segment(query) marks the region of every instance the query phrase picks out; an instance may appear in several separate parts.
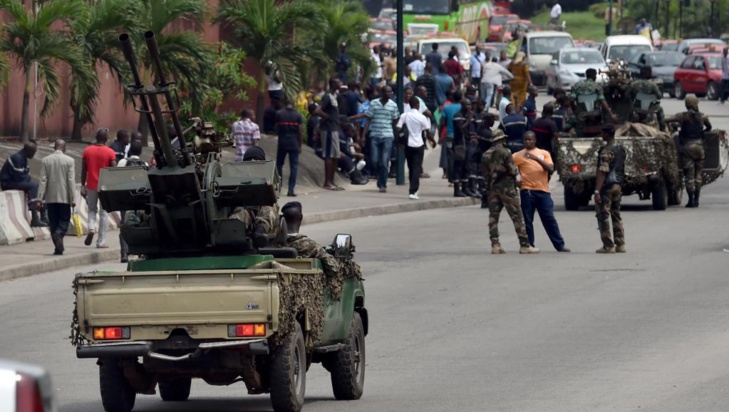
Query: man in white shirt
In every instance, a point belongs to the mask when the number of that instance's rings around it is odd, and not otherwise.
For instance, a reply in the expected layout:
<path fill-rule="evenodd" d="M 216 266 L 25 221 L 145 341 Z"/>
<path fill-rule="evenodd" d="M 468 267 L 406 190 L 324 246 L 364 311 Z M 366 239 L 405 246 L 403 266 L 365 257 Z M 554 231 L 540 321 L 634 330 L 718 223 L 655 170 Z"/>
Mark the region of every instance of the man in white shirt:
<path fill-rule="evenodd" d="M 550 15 L 551 19 L 550 24 L 554 25 L 558 25 L 560 24 L 559 19 L 562 13 L 562 9 L 559 3 L 557 2 L 556 1 L 550 12 Z"/>
<path fill-rule="evenodd" d="M 432 141 L 433 137 L 430 134 L 431 123 L 429 119 L 422 114 L 419 109 L 421 104 L 419 98 L 414 96 L 408 101 L 410 110 L 404 113 L 400 118 L 396 126 L 399 135 L 402 130 L 404 125 L 407 127 L 408 135 L 407 145 L 405 147 L 405 153 L 407 164 L 409 171 L 409 198 L 413 200 L 419 199 L 418 195 L 420 178 L 424 156 L 425 144 L 423 137 L 423 132 L 427 133 L 428 139 Z"/>
<path fill-rule="evenodd" d="M 416 78 L 416 79 L 423 75 L 425 71 L 425 63 L 423 60 L 421 55 L 415 52 L 414 57 L 415 60 L 408 65 L 412 71 Z"/>
<path fill-rule="evenodd" d="M 383 71 L 383 65 L 382 60 L 380 54 L 380 50 L 379 46 L 374 46 L 371 52 L 371 58 L 375 64 L 376 70 L 372 73 L 370 78 L 371 82 L 371 86 L 373 87 L 381 82 L 384 74 Z"/>
<path fill-rule="evenodd" d="M 497 62 L 497 58 L 493 58 L 491 62 L 486 63 L 483 67 L 483 72 L 481 80 L 481 88 L 486 107 L 491 107 L 493 103 L 493 97 L 496 90 L 503 85 L 503 79 L 510 80 L 514 78 L 513 74 Z"/>
<path fill-rule="evenodd" d="M 470 67 L 471 83 L 479 92 L 479 97 L 483 99 L 484 95 L 481 91 L 480 86 L 483 72 L 482 68 L 484 64 L 488 61 L 488 56 L 482 52 L 479 46 L 476 46 L 475 51 L 470 58 Z"/>
<path fill-rule="evenodd" d="M 501 100 L 498 105 L 499 113 L 499 123 L 503 123 L 504 118 L 508 116 L 506 109 L 509 104 L 511 104 L 511 89 L 508 85 L 503 87 Z"/>

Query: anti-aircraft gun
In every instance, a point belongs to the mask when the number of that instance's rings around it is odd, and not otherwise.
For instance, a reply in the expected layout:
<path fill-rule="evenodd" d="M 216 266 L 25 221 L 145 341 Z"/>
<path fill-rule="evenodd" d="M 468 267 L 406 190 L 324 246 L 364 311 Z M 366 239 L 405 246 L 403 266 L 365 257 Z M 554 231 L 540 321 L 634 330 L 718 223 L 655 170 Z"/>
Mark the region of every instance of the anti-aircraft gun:
<path fill-rule="evenodd" d="M 274 162 L 268 161 L 224 164 L 220 160 L 221 147 L 230 144 L 230 140 L 215 132 L 211 125 L 197 120 L 194 126 L 196 135 L 192 144 L 186 143 L 177 113 L 179 102 L 174 82 L 166 79 L 154 33 L 148 30 L 144 36 L 154 69 L 155 82 L 148 86 L 143 85 L 138 69 L 133 47 L 128 34 L 122 34 L 119 38 L 125 58 L 130 66 L 133 82 L 125 88 L 138 103 L 137 112 L 146 117 L 154 146 L 154 166 L 148 170 L 144 167 L 108 168 L 102 170 L 100 177 L 100 199 L 106 211 L 144 211 L 141 224 L 122 226 L 121 233 L 128 244 L 130 253 L 154 257 L 197 254 L 226 251 L 241 253 L 254 249 L 246 225 L 240 220 L 228 217 L 236 206 L 257 207 L 274 205 L 276 201 L 276 186 L 278 181 Z M 164 117 L 169 117 L 180 142 L 179 148 L 172 144 Z"/>

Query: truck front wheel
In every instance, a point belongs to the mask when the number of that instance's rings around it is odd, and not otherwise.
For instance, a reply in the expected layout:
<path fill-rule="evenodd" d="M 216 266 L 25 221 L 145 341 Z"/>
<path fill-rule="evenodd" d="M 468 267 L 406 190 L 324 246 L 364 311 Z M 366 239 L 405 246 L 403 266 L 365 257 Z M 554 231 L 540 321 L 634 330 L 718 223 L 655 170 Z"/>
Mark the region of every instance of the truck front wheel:
<path fill-rule="evenodd" d="M 579 196 L 569 184 L 565 184 L 564 189 L 564 197 L 565 209 L 568 211 L 575 211 L 579 209 L 581 202 L 581 200 Z"/>
<path fill-rule="evenodd" d="M 100 390 L 103 408 L 107 412 L 131 412 L 134 407 L 136 395 L 136 391 L 128 381 L 124 375 L 123 369 L 120 365 L 118 359 L 100 359 L 99 364 Z"/>
<path fill-rule="evenodd" d="M 332 355 L 334 358 L 332 363 L 331 376 L 333 391 L 336 399 L 341 400 L 355 400 L 360 398 L 363 392 L 365 373 L 365 336 L 364 329 L 360 315 L 355 311 L 349 333 L 342 349 Z"/>
<path fill-rule="evenodd" d="M 304 337 L 301 327 L 297 322 L 296 328 L 273 352 L 269 369 L 269 385 L 271 402 L 275 412 L 300 412 L 304 404 L 306 380 L 306 351 Z"/>
<path fill-rule="evenodd" d="M 665 180 L 661 179 L 657 182 L 656 182 L 652 189 L 651 198 L 652 196 L 652 208 L 655 210 L 666 210 L 668 202 L 668 193 L 666 184 Z"/>
<path fill-rule="evenodd" d="M 160 395 L 163 401 L 186 401 L 189 397 L 191 389 L 191 378 L 182 378 L 178 379 L 159 381 L 159 387 Z"/>

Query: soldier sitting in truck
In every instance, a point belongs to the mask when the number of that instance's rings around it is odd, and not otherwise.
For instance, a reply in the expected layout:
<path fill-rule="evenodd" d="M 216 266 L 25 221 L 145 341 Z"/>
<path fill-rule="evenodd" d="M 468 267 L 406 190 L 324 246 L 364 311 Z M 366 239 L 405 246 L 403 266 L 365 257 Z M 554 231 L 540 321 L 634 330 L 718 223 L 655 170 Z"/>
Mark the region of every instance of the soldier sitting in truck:
<path fill-rule="evenodd" d="M 602 86 L 596 83 L 597 75 L 597 70 L 590 68 L 585 71 L 586 79 L 579 82 L 572 87 L 571 97 L 577 102 L 577 110 L 575 114 L 578 122 L 574 125 L 578 135 L 582 135 L 585 125 L 600 126 L 602 122 L 600 109 L 607 114 L 613 122 L 618 122 L 617 118 L 613 113 L 604 96 Z"/>
<path fill-rule="evenodd" d="M 631 83 L 628 90 L 628 96 L 632 102 L 633 111 L 633 121 L 656 127 L 659 127 L 661 131 L 665 131 L 665 115 L 660 103 L 663 93 L 659 88 L 652 80 L 652 68 L 647 66 L 641 68 L 640 73 L 642 78 Z"/>
<path fill-rule="evenodd" d="M 340 270 L 339 262 L 320 245 L 315 241 L 309 238 L 305 235 L 299 233 L 300 228 L 303 218 L 302 206 L 300 202 L 289 202 L 284 205 L 281 210 L 287 225 L 288 233 L 286 242 L 286 246 L 296 249 L 299 257 L 306 258 L 319 258 L 323 266 L 325 274 L 329 277 L 335 276 Z"/>

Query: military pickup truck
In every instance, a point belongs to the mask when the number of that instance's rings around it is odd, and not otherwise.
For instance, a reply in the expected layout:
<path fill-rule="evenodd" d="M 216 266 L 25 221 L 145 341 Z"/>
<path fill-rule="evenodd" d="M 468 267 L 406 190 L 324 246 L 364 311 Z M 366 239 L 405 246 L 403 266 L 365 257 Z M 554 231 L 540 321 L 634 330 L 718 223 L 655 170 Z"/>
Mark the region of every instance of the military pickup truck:
<path fill-rule="evenodd" d="M 665 134 L 653 135 L 646 133 L 637 133 L 628 126 L 618 129 L 616 140 L 626 149 L 625 180 L 623 187 L 623 196 L 637 194 L 641 200 L 651 200 L 653 210 L 664 210 L 670 205 L 677 205 L 682 202 L 683 186 L 682 170 L 679 169 L 676 138 L 672 138 Z M 572 211 L 588 205 L 595 189 L 597 154 L 604 143 L 601 137 L 580 138 L 565 136 L 558 138 L 555 144 L 557 161 L 557 169 L 560 179 L 564 186 L 564 196 L 565 208 Z M 711 183 L 723 174 L 729 163 L 729 148 L 726 143 L 724 131 L 717 130 L 707 133 L 706 146 L 706 159 L 704 169 L 704 185 Z M 639 130 L 644 129 L 643 125 L 633 125 Z M 622 128 L 625 135 L 620 137 Z"/>
<path fill-rule="evenodd" d="M 296 258 L 286 248 L 263 250 L 257 255 L 155 259 L 130 262 L 128 271 L 119 273 L 95 272 L 76 275 L 74 284 L 76 301 L 74 336 L 77 358 L 98 358 L 101 398 L 107 412 L 130 412 L 134 406 L 136 394 L 154 394 L 157 386 L 163 401 L 183 401 L 189 398 L 192 378 L 199 378 L 212 385 L 228 385 L 242 381 L 250 394 L 269 393 L 275 411 L 299 411 L 303 407 L 307 372 L 311 363 L 321 363 L 330 373 L 335 399 L 359 399 L 363 390 L 365 367 L 365 337 L 369 329 L 364 288 L 358 267 L 351 260 L 351 243 L 349 235 L 337 235 L 332 250 L 346 269 L 342 279 L 329 281 L 323 273 L 319 260 Z"/>

